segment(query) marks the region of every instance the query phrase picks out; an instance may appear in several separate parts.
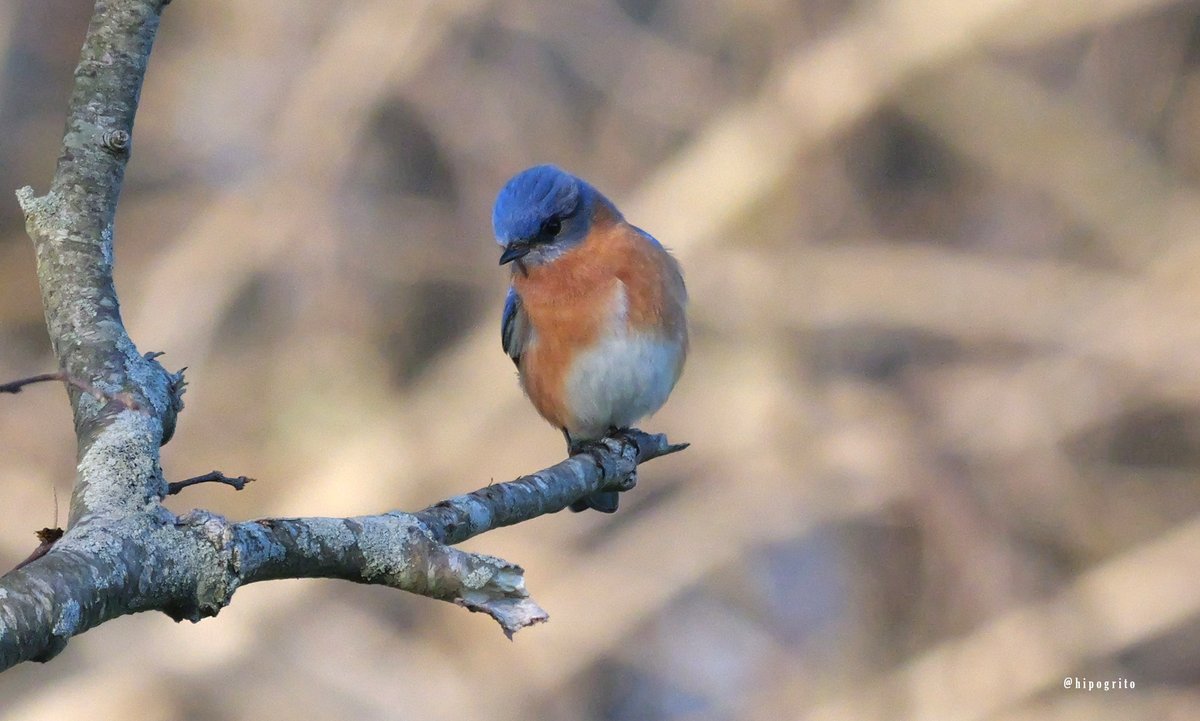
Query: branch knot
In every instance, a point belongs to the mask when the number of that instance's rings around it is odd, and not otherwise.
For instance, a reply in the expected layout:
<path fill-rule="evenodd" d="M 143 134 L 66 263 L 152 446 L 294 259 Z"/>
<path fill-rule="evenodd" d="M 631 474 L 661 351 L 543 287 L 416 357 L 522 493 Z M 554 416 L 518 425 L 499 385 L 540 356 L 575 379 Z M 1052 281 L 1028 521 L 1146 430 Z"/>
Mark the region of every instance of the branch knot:
<path fill-rule="evenodd" d="M 122 129 L 106 130 L 101 137 L 103 147 L 109 152 L 118 156 L 123 156 L 128 154 L 131 138 L 130 133 Z"/>
<path fill-rule="evenodd" d="M 188 528 L 211 547 L 212 556 L 200 569 L 196 582 L 194 602 L 181 602 L 163 610 L 176 621 L 185 620 L 196 622 L 204 618 L 214 616 L 230 602 L 233 594 L 240 585 L 233 527 L 223 516 L 203 510 L 196 509 L 178 518 L 175 525 Z"/>

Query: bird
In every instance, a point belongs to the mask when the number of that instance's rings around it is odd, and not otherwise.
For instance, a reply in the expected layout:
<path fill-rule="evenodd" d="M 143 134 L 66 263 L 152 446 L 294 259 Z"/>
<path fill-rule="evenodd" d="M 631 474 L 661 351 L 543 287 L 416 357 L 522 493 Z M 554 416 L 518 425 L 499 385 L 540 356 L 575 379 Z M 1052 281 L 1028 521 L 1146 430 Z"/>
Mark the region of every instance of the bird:
<path fill-rule="evenodd" d="M 616 205 L 589 183 L 553 165 L 537 165 L 515 174 L 499 191 L 491 214 L 495 239 L 502 248 L 499 263 L 512 268 L 501 324 L 502 346 L 517 368 L 520 385 L 538 413 L 563 433 L 571 456 L 607 435 L 624 429 L 661 408 L 679 380 L 688 353 L 687 292 L 680 266 L 670 252 L 650 234 L 626 221 Z M 610 514 L 618 510 L 618 492 L 601 490 L 571 504 L 572 511 L 592 509 Z"/>

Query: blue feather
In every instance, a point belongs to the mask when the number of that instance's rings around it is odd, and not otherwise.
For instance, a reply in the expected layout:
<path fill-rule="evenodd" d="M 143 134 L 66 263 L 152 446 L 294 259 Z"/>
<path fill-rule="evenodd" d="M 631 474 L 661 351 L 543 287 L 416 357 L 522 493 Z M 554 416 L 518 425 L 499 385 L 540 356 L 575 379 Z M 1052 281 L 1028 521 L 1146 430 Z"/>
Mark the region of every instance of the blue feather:
<path fill-rule="evenodd" d="M 520 299 L 514 288 L 510 286 L 508 290 L 503 313 L 501 329 L 502 339 L 502 347 L 515 364 L 519 363 L 526 342 L 527 324 Z"/>

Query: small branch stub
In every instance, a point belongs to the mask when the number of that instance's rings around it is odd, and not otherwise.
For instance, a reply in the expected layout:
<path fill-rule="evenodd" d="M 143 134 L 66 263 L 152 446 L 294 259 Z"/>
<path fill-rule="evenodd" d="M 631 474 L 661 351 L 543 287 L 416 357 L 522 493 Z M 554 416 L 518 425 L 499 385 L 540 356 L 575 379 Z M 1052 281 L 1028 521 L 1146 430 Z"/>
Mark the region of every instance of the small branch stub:
<path fill-rule="evenodd" d="M 55 528 L 44 528 L 36 532 L 35 534 L 39 541 L 39 546 L 25 559 L 16 565 L 12 570 L 15 571 L 29 564 L 45 555 L 64 534 L 63 528 L 53 527 Z"/>

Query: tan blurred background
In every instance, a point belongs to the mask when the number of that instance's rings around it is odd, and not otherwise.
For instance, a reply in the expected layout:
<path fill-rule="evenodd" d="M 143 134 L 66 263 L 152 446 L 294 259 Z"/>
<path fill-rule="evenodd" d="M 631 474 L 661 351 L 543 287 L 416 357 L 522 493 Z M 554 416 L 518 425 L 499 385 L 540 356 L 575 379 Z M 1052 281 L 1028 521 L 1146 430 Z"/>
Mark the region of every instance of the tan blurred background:
<path fill-rule="evenodd" d="M 1200 3 L 1150 0 L 822 0 L 701 3 L 682 0 L 448 1 L 187 0 L 169 5 L 150 66 L 118 221 L 117 281 L 129 330 L 142 350 L 165 350 L 168 367 L 191 366 L 187 408 L 162 463 L 173 480 L 215 469 L 260 479 L 244 492 L 200 487 L 170 501 L 172 508 L 204 507 L 235 518 L 411 509 L 560 460 L 562 439 L 522 399 L 497 330 L 505 282 L 488 224 L 493 194 L 513 171 L 549 160 L 587 177 L 680 256 L 692 295 L 693 354 L 668 407 L 643 426 L 694 444 L 688 452 L 649 464 L 617 516 L 556 514 L 466 544 L 520 563 L 552 621 L 507 641 L 490 620 L 428 599 L 338 582 L 280 582 L 244 588 L 219 618 L 179 626 L 158 613 L 117 620 L 76 639 L 51 665 L 26 664 L 0 675 L 0 719 L 753 719 L 1200 719 L 1200 88 Z M 0 379 L 51 370 L 29 243 L 11 190 L 27 183 L 44 192 L 54 168 L 73 68 L 92 5 L 82 0 L 0 1 Z M 64 392 L 46 385 L 0 401 L 0 566 L 11 567 L 35 546 L 34 530 L 65 517 L 75 450 Z M 1134 681 L 1135 690 L 1063 690 L 1066 677 Z"/>

